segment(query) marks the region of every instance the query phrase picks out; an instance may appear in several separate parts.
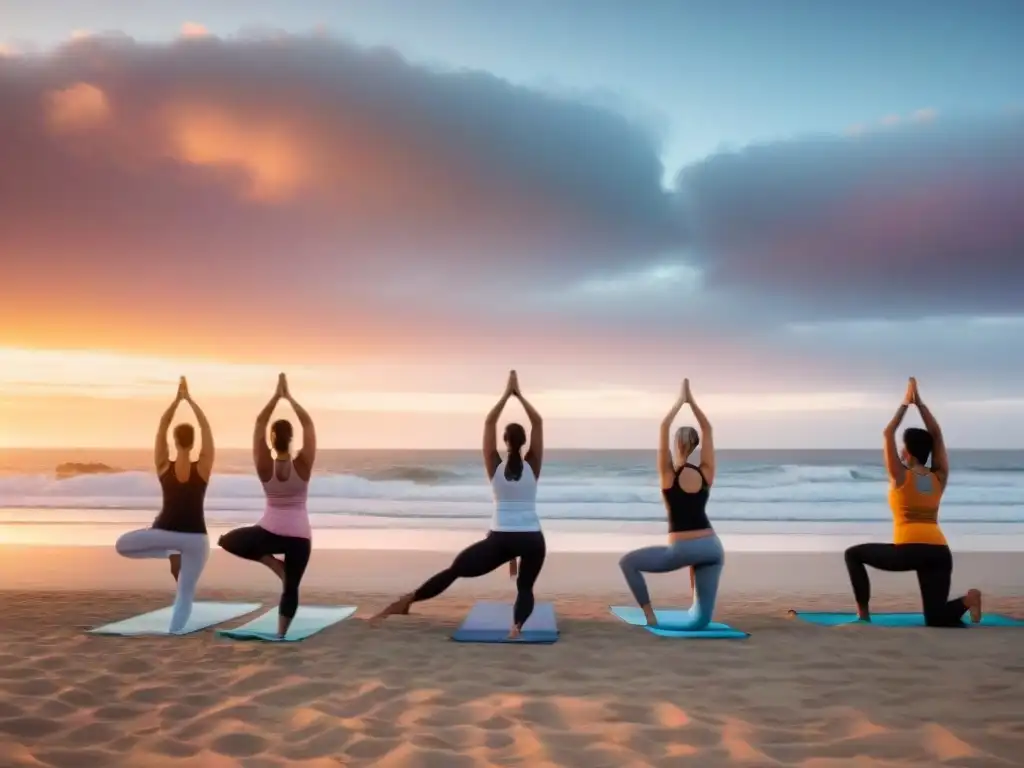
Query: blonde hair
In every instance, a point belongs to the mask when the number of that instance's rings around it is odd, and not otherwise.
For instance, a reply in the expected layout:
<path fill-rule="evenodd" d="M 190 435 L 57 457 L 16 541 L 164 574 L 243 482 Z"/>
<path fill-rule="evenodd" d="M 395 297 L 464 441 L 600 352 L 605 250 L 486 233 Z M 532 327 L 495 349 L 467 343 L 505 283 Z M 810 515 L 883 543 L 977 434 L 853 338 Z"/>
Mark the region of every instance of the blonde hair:
<path fill-rule="evenodd" d="M 687 447 L 688 451 L 693 451 L 698 447 L 700 439 L 697 430 L 689 426 L 683 426 L 678 428 L 675 434 L 675 441 L 677 448 L 684 445 Z"/>

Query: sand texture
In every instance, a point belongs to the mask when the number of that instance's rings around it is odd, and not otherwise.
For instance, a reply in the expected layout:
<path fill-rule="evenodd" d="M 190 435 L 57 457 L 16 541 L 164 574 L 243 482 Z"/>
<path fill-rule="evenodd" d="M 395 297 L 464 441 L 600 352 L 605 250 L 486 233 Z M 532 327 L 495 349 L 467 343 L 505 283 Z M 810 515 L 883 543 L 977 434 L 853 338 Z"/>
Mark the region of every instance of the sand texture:
<path fill-rule="evenodd" d="M 814 627 L 785 617 L 793 596 L 724 594 L 718 618 L 753 633 L 745 641 L 667 641 L 612 619 L 606 606 L 626 601 L 621 589 L 602 596 L 542 595 L 555 599 L 562 637 L 554 646 L 466 645 L 448 639 L 476 597 L 509 597 L 508 585 L 496 578 L 457 590 L 373 630 L 365 619 L 391 596 L 310 589 L 302 598 L 308 602 L 359 604 L 358 615 L 300 644 L 263 644 L 228 641 L 209 631 L 172 639 L 87 636 L 82 629 L 166 605 L 169 591 L 118 590 L 0 590 L 0 766 L 81 766 L 146 768 L 150 766 L 257 767 L 567 766 L 1011 766 L 1024 764 L 1024 629 L 948 630 Z M 202 592 L 203 599 L 256 598 L 271 606 L 277 598 L 255 565 L 248 586 Z M 1024 598 L 993 595 L 989 609 L 1024 616 Z M 875 608 L 915 608 L 912 578 L 903 598 L 880 597 Z M 833 596 L 801 596 L 800 608 L 848 608 Z"/>

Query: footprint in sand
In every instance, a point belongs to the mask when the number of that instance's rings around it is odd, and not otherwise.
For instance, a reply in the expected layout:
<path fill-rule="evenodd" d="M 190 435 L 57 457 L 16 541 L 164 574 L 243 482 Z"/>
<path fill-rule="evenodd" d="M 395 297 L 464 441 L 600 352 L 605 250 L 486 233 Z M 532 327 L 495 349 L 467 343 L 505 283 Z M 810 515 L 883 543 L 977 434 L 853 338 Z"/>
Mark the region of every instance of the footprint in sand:
<path fill-rule="evenodd" d="M 267 740 L 257 734 L 247 733 L 234 733 L 220 736 L 213 740 L 210 746 L 212 750 L 226 756 L 237 758 L 246 758 L 255 756 L 265 751 L 268 744 Z"/>
<path fill-rule="evenodd" d="M 62 730 L 62 726 L 57 721 L 35 717 L 27 717 L 23 716 L 0 720 L 0 733 L 6 733 L 20 738 L 37 739 L 50 736 Z"/>

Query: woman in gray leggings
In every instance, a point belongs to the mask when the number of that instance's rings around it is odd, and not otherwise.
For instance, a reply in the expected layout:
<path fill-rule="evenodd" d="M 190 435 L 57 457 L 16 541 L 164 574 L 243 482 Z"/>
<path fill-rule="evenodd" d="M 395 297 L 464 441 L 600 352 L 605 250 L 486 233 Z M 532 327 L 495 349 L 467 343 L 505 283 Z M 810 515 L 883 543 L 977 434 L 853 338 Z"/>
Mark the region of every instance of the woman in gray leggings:
<path fill-rule="evenodd" d="M 621 559 L 620 566 L 633 595 L 645 614 L 648 625 L 655 626 L 657 621 L 643 573 L 666 573 L 690 567 L 693 601 L 688 620 L 683 624 L 673 623 L 672 629 L 697 630 L 705 628 L 711 622 L 724 560 L 723 547 L 708 519 L 706 509 L 710 488 L 714 481 L 715 463 L 712 428 L 704 413 L 694 402 L 688 380 L 684 380 L 680 396 L 661 424 L 658 455 L 658 463 L 662 492 L 668 515 L 669 527 L 669 542 L 667 546 L 652 546 L 630 552 Z M 676 458 L 674 462 L 669 445 L 669 436 L 672 424 L 679 411 L 688 402 L 701 432 L 689 427 L 680 427 L 675 434 Z M 689 463 L 688 459 L 700 444 L 700 465 Z"/>

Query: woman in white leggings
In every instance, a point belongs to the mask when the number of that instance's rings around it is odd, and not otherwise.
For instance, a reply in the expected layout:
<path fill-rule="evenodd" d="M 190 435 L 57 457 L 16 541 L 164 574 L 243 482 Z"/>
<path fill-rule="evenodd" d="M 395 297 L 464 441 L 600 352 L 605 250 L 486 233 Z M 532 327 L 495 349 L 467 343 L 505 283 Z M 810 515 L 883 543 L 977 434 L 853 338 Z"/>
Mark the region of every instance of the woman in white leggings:
<path fill-rule="evenodd" d="M 162 491 L 163 506 L 151 527 L 126 533 L 116 543 L 117 552 L 122 556 L 140 559 L 169 558 L 171 572 L 177 583 L 177 591 L 169 629 L 171 633 L 182 632 L 189 620 L 199 579 L 209 557 L 209 545 L 204 514 L 204 499 L 214 460 L 214 444 L 210 425 L 204 413 L 189 395 L 186 380 L 182 376 L 175 400 L 161 417 L 155 447 L 155 464 Z M 194 445 L 194 430 L 190 424 L 179 424 L 173 431 L 176 455 L 172 462 L 168 450 L 167 433 L 178 405 L 184 401 L 191 406 L 201 431 L 202 445 L 197 461 L 191 461 L 191 451 Z"/>

